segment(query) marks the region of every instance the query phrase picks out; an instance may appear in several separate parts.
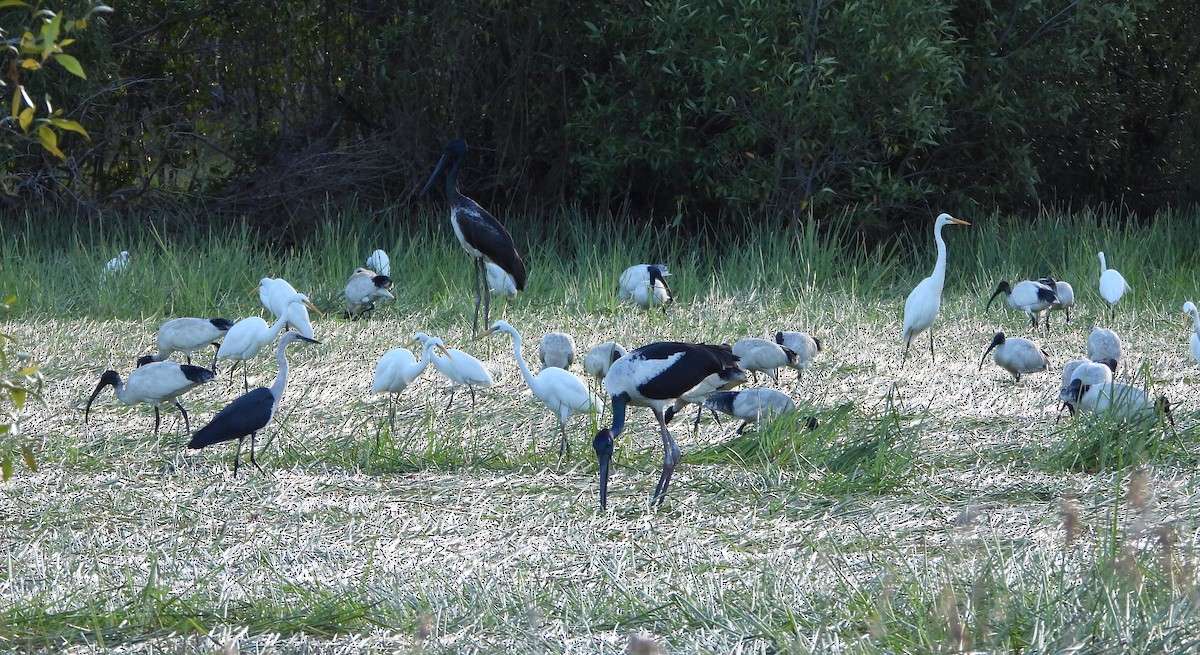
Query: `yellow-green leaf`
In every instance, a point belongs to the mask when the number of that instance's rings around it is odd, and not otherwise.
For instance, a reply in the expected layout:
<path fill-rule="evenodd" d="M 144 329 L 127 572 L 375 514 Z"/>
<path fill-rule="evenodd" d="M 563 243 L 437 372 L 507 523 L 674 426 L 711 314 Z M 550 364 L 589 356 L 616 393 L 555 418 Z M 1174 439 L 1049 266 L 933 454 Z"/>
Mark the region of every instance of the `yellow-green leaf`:
<path fill-rule="evenodd" d="M 53 58 L 69 72 L 83 79 L 88 79 L 79 61 L 73 56 L 65 54 L 56 54 Z"/>
<path fill-rule="evenodd" d="M 36 460 L 30 447 L 24 444 L 21 448 L 23 458 L 26 465 L 32 472 L 37 472 L 38 468 Z"/>
<path fill-rule="evenodd" d="M 74 26 L 76 30 L 82 30 L 87 27 L 87 23 L 86 19 L 78 19 L 74 22 Z"/>
<path fill-rule="evenodd" d="M 35 111 L 33 107 L 28 107 L 21 111 L 18 120 L 20 126 L 23 132 L 28 132 L 29 128 L 33 121 Z"/>
<path fill-rule="evenodd" d="M 60 50 L 74 43 L 77 40 L 70 38 L 61 40 L 58 45 Z"/>
<path fill-rule="evenodd" d="M 8 455 L 5 455 L 1 461 L 0 459 L 0 478 L 6 482 L 11 479 L 13 472 L 13 466 L 11 460 Z"/>
<path fill-rule="evenodd" d="M 0 0 L 0 9 L 11 7 L 27 7 L 30 5 L 22 0 Z"/>
<path fill-rule="evenodd" d="M 19 116 L 21 95 L 19 88 L 14 90 L 12 99 L 10 116 L 15 117 Z"/>
<path fill-rule="evenodd" d="M 37 372 L 39 367 L 36 365 L 31 365 L 33 366 L 28 366 L 21 369 L 17 372 L 17 377 L 24 377 L 32 375 Z"/>
<path fill-rule="evenodd" d="M 53 125 L 61 129 L 75 132 L 80 134 L 86 138 L 90 139 L 90 136 L 80 123 L 72 120 L 57 118 L 51 118 L 50 121 Z"/>
<path fill-rule="evenodd" d="M 37 132 L 37 140 L 45 149 L 61 159 L 65 160 L 67 156 L 57 147 L 57 136 L 51 128 L 47 125 L 43 124 L 38 127 Z"/>
<path fill-rule="evenodd" d="M 9 395 L 14 407 L 18 410 L 22 409 L 26 401 L 27 393 L 24 389 L 14 388 L 9 388 Z"/>
<path fill-rule="evenodd" d="M 41 68 L 40 62 L 30 58 L 25 58 L 21 63 L 21 67 L 25 69 L 32 70 L 37 70 Z"/>
<path fill-rule="evenodd" d="M 59 34 L 62 16 L 60 13 L 54 15 L 51 19 L 43 24 L 40 33 L 42 61 L 48 58 L 53 51 Z"/>
<path fill-rule="evenodd" d="M 19 297 L 15 294 L 11 294 L 4 298 L 3 303 L 5 305 L 10 305 L 16 303 Z"/>

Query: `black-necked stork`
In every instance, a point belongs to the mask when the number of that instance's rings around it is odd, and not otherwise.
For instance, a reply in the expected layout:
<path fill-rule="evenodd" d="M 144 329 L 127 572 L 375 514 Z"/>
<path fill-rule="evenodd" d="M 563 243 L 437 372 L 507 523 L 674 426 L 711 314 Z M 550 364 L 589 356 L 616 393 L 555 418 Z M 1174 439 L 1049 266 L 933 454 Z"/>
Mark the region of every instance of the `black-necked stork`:
<path fill-rule="evenodd" d="M 92 403 L 106 386 L 112 386 L 115 394 L 123 403 L 130 405 L 141 403 L 152 405 L 155 411 L 155 421 L 154 434 L 158 434 L 160 423 L 159 404 L 169 402 L 178 408 L 185 421 L 185 431 L 190 431 L 190 424 L 187 412 L 178 401 L 179 396 L 196 387 L 213 379 L 215 375 L 211 370 L 196 366 L 171 362 L 154 362 L 135 368 L 124 384 L 116 370 L 106 370 L 85 406 L 85 425 L 88 421 Z"/>
<path fill-rule="evenodd" d="M 663 467 L 652 498 L 652 504 L 661 505 L 669 486 L 670 480 L 682 454 L 665 423 L 664 408 L 712 374 L 737 366 L 737 358 L 728 346 L 674 342 L 656 342 L 634 350 L 612 364 L 605 379 L 605 385 L 612 401 L 613 425 L 597 432 L 592 444 L 599 460 L 600 506 L 605 509 L 610 465 L 616 437 L 624 430 L 627 405 L 644 406 L 650 408 L 659 424 L 664 451 Z"/>
<path fill-rule="evenodd" d="M 562 332 L 549 332 L 542 337 L 539 347 L 539 357 L 541 364 L 541 370 L 552 367 L 564 369 L 569 369 L 575 360 L 576 352 L 576 345 L 573 337 L 569 334 Z"/>
<path fill-rule="evenodd" d="M 433 351 L 438 348 L 445 354 L 445 347 L 440 338 L 432 337 L 426 339 L 422 347 L 422 357 L 418 361 L 407 348 L 397 348 L 389 350 L 379 360 L 375 369 L 372 387 L 372 394 L 382 394 L 386 393 L 391 395 L 389 424 L 394 430 L 395 396 L 404 390 L 425 371 L 431 360 Z"/>
<path fill-rule="evenodd" d="M 640 309 L 648 309 L 653 306 L 662 306 L 665 313 L 665 305 L 673 300 L 673 295 L 665 279 L 670 274 L 665 264 L 638 264 L 629 267 L 620 275 L 618 289 L 618 296 L 620 300 L 635 303 Z"/>
<path fill-rule="evenodd" d="M 980 371 L 989 352 L 994 352 L 993 357 L 996 364 L 1012 374 L 1016 382 L 1020 381 L 1022 375 L 1032 373 L 1046 371 L 1049 367 L 1050 363 L 1047 355 L 1038 345 L 1028 339 L 1020 338 L 1007 338 L 1004 332 L 997 332 L 982 356 L 979 366 Z"/>
<path fill-rule="evenodd" d="M 1123 351 L 1122 341 L 1118 335 L 1110 329 L 1093 326 L 1086 341 L 1087 358 L 1093 361 L 1111 360 L 1119 364 L 1122 359 Z"/>
<path fill-rule="evenodd" d="M 822 352 L 824 346 L 820 340 L 804 332 L 790 331 L 777 331 L 775 335 L 775 342 L 779 345 L 783 346 L 796 354 L 796 360 L 793 366 L 797 371 L 798 375 L 811 366 L 818 354 Z"/>
<path fill-rule="evenodd" d="M 585 382 L 562 367 L 546 367 L 535 376 L 530 370 L 522 354 L 522 338 L 519 332 L 504 320 L 497 320 L 487 331 L 479 336 L 483 337 L 498 333 L 505 333 L 511 336 L 513 341 L 514 357 L 522 375 L 531 391 L 559 420 L 561 436 L 559 457 L 571 451 L 566 431 L 566 424 L 572 415 L 597 411 L 600 405 L 600 399 L 589 391 Z"/>
<path fill-rule="evenodd" d="M 1097 253 L 1100 263 L 1099 287 L 1101 296 L 1113 308 L 1125 293 L 1133 291 L 1119 270 L 1107 268 L 1105 255 L 1102 251 Z"/>
<path fill-rule="evenodd" d="M 344 291 L 347 317 L 352 318 L 363 315 L 374 310 L 376 301 L 396 299 L 390 291 L 394 283 L 388 275 L 378 274 L 372 269 L 358 268 L 352 273 L 345 286 Z"/>
<path fill-rule="evenodd" d="M 613 363 L 627 354 L 626 348 L 615 342 L 608 341 L 591 348 L 585 356 L 583 363 L 584 372 L 599 382 L 603 381 Z"/>
<path fill-rule="evenodd" d="M 320 311 L 310 302 L 301 304 L 292 304 L 292 298 L 298 293 L 292 285 L 282 278 L 264 278 L 260 280 L 258 290 L 260 300 L 265 308 L 277 317 L 285 319 L 285 327 L 289 326 L 303 335 L 311 339 L 315 336 L 308 309 L 312 309 L 320 315 Z"/>
<path fill-rule="evenodd" d="M 1193 325 L 1193 333 L 1190 337 L 1190 346 L 1193 357 L 1198 365 L 1200 365 L 1200 312 L 1192 301 L 1186 301 L 1183 306 L 1183 313 L 1190 314 Z"/>
<path fill-rule="evenodd" d="M 744 369 L 753 373 L 756 378 L 758 372 L 764 372 L 778 385 L 778 369 L 785 366 L 797 368 L 797 354 L 792 350 L 773 341 L 759 338 L 747 338 L 740 340 L 733 345 L 733 353 L 739 357 L 739 366 Z"/>
<path fill-rule="evenodd" d="M 450 218 L 452 226 L 461 245 L 474 260 L 475 274 L 475 315 L 473 321 L 473 332 L 478 332 L 479 304 L 484 303 L 484 324 L 489 323 L 490 305 L 490 295 L 485 287 L 485 263 L 490 261 L 512 276 L 517 291 L 524 291 L 527 275 L 525 265 L 509 233 L 499 221 L 475 202 L 459 191 L 458 175 L 468 150 L 467 143 L 459 138 L 449 142 L 433 173 L 419 195 L 425 195 L 438 178 L 442 171 L 446 169 L 446 192 L 451 205 Z"/>
<path fill-rule="evenodd" d="M 467 386 L 471 397 L 472 409 L 475 405 L 475 388 L 488 389 L 496 385 L 493 377 L 480 360 L 461 350 L 451 348 L 440 353 L 435 351 L 433 355 L 433 365 L 441 374 L 452 382 L 450 397 L 446 407 L 447 409 L 452 405 L 455 392 L 459 386 Z M 414 341 L 424 344 L 427 340 L 433 338 L 421 331 L 412 336 Z"/>
<path fill-rule="evenodd" d="M 217 352 L 217 360 L 228 359 L 242 363 L 244 376 L 244 389 L 248 389 L 248 361 L 256 357 L 263 348 L 280 334 L 287 323 L 289 311 L 285 309 L 273 325 L 269 327 L 263 318 L 257 317 L 248 317 L 237 322 L 228 331 Z M 304 294 L 294 293 L 286 301 L 288 307 L 295 305 L 312 305 Z"/>
<path fill-rule="evenodd" d="M 989 300 L 985 309 L 989 309 L 995 298 L 1002 293 L 1006 295 L 1007 303 L 1014 309 L 1025 312 L 1031 323 L 1031 327 L 1036 328 L 1039 319 L 1048 313 L 1050 309 L 1058 300 L 1055 282 L 1047 277 L 1045 280 L 1024 280 L 1012 285 L 1006 280 L 1000 282 Z"/>
<path fill-rule="evenodd" d="M 221 442 L 238 439 L 233 475 L 237 474 L 243 440 L 247 436 L 251 437 L 250 454 L 251 462 L 261 471 L 254 454 L 256 433 L 268 424 L 279 405 L 286 385 L 288 366 L 285 354 L 286 347 L 293 342 L 321 343 L 290 330 L 280 340 L 276 348 L 279 371 L 270 387 L 259 387 L 240 396 L 215 415 L 210 422 L 195 433 L 187 445 L 188 449 L 198 449 Z"/>
<path fill-rule="evenodd" d="M 776 416 L 794 412 L 796 408 L 791 398 L 785 393 L 770 388 L 751 388 L 749 389 L 717 392 L 708 397 L 704 403 L 705 407 L 733 416 L 744 421 L 736 431 L 739 435 L 747 425 L 771 416 Z"/>
<path fill-rule="evenodd" d="M 947 260 L 947 250 L 942 234 L 942 228 L 947 225 L 954 224 L 970 226 L 969 222 L 956 218 L 946 213 L 942 213 L 935 219 L 934 230 L 937 253 L 936 263 L 931 275 L 923 279 L 908 295 L 904 308 L 902 339 L 905 345 L 903 358 L 907 357 L 908 350 L 913 340 L 923 331 L 930 330 L 930 351 L 933 358 L 933 337 L 931 327 L 938 314 L 945 280 Z"/>
<path fill-rule="evenodd" d="M 189 317 L 172 319 L 161 325 L 157 333 L 156 344 L 158 350 L 155 354 L 142 356 L 137 360 L 139 366 L 168 359 L 175 351 L 185 354 L 187 364 L 191 364 L 191 356 L 193 352 L 207 345 L 212 345 L 216 349 L 220 345 L 215 341 L 226 334 L 235 323 L 225 318 L 214 318 L 210 319 Z M 210 368 L 215 370 L 216 356 Z"/>

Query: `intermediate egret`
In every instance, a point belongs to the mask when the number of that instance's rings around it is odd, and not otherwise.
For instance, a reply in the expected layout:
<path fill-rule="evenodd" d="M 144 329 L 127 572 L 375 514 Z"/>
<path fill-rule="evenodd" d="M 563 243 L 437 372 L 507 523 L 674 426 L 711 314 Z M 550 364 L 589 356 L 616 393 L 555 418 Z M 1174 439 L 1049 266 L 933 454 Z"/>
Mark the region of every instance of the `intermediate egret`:
<path fill-rule="evenodd" d="M 690 390 L 680 395 L 675 401 L 672 407 L 668 407 L 664 413 L 664 419 L 666 423 L 670 423 L 674 416 L 681 411 L 689 404 L 699 405 L 692 428 L 696 431 L 704 408 L 704 401 L 715 392 L 730 390 L 747 382 L 749 377 L 744 369 L 737 367 L 732 367 L 710 375 Z M 712 411 L 714 419 L 720 424 L 716 412 Z"/>
<path fill-rule="evenodd" d="M 1193 322 L 1193 333 L 1190 338 L 1190 345 L 1192 354 L 1198 366 L 1200 363 L 1200 312 L 1192 301 L 1186 301 L 1183 306 L 1183 312 L 1190 314 Z"/>
<path fill-rule="evenodd" d="M 587 353 L 583 363 L 584 371 L 598 382 L 602 381 L 607 374 L 611 364 L 627 354 L 626 349 L 616 342 L 608 341 L 591 348 Z"/>
<path fill-rule="evenodd" d="M 669 486 L 670 480 L 682 454 L 665 423 L 664 408 L 675 399 L 693 388 L 710 375 L 737 366 L 738 359 L 728 346 L 674 342 L 656 342 L 634 350 L 612 364 L 605 379 L 605 385 L 611 398 L 613 422 L 611 427 L 600 430 L 592 442 L 599 461 L 599 497 L 601 508 L 606 508 L 609 471 L 615 440 L 624 429 L 628 404 L 650 408 L 658 422 L 664 450 L 663 466 L 652 499 L 652 504 L 661 505 Z"/>
<path fill-rule="evenodd" d="M 537 376 L 532 373 L 526 363 L 522 353 L 522 338 L 518 331 L 504 320 L 497 320 L 480 338 L 502 332 L 510 335 L 513 341 L 514 357 L 522 375 L 531 391 L 559 420 L 561 436 L 559 458 L 571 451 L 566 431 L 567 422 L 572 415 L 597 411 L 601 400 L 589 391 L 584 381 L 561 367 L 546 367 Z"/>
<path fill-rule="evenodd" d="M 376 272 L 379 275 L 386 276 L 390 276 L 390 259 L 385 251 L 381 249 L 377 249 L 370 254 L 365 262 L 365 267 Z"/>
<path fill-rule="evenodd" d="M 933 336 L 931 328 L 939 312 L 947 265 L 947 250 L 942 235 L 942 228 L 949 224 L 970 225 L 967 221 L 956 218 L 946 213 L 942 213 L 935 219 L 934 228 L 937 256 L 934 269 L 930 276 L 923 279 L 907 297 L 904 309 L 902 340 L 905 345 L 903 359 L 906 359 L 910 345 L 917 335 L 926 330 L 930 330 L 930 339 L 931 359 L 933 355 Z"/>
<path fill-rule="evenodd" d="M 770 388 L 752 388 L 742 390 L 717 392 L 709 396 L 704 402 L 704 406 L 716 411 L 720 411 L 743 421 L 735 433 L 740 434 L 749 423 L 753 423 L 767 417 L 793 413 L 796 408 L 791 398 L 785 393 Z"/>
<path fill-rule="evenodd" d="M 156 354 L 143 356 L 138 359 L 139 366 L 168 359 L 174 352 L 180 352 L 185 355 L 187 363 L 191 365 L 191 356 L 194 351 L 209 345 L 220 347 L 216 340 L 224 336 L 235 323 L 225 318 L 214 318 L 210 319 L 187 317 L 174 319 L 162 324 L 158 330 L 156 341 L 157 350 Z M 211 369 L 215 371 L 216 358 L 214 357 Z"/>
<path fill-rule="evenodd" d="M 1100 272 L 1099 287 L 1102 298 L 1114 308 L 1116 304 L 1124 294 L 1132 290 L 1120 272 L 1114 269 L 1107 268 L 1105 254 L 1101 250 L 1098 254 L 1100 265 Z"/>
<path fill-rule="evenodd" d="M 1052 285 L 1055 289 L 1057 300 L 1050 305 L 1048 312 L 1063 311 L 1066 316 L 1066 322 L 1070 323 L 1071 313 L 1071 309 L 1075 303 L 1075 299 L 1072 285 L 1067 282 L 1050 278 L 1040 278 L 1038 281 L 1043 284 Z M 1049 329 L 1049 313 L 1047 313 L 1046 320 L 1047 329 Z"/>
<path fill-rule="evenodd" d="M 395 401 L 398 394 L 403 391 L 426 370 L 431 360 L 433 351 L 437 349 L 445 354 L 446 350 L 441 339 L 431 337 L 426 339 L 422 347 L 422 357 L 418 361 L 409 350 L 403 347 L 389 350 L 379 360 L 375 369 L 372 387 L 372 394 L 387 394 L 391 395 L 389 418 L 389 426 L 394 430 Z"/>
<path fill-rule="evenodd" d="M 188 449 L 199 449 L 213 444 L 238 439 L 233 476 L 237 474 L 243 441 L 246 436 L 251 437 L 250 452 L 251 463 L 261 470 L 254 457 L 256 433 L 268 424 L 276 411 L 282 398 L 288 374 L 288 365 L 285 354 L 286 347 L 293 342 L 321 343 L 291 330 L 280 339 L 276 349 L 279 371 L 270 387 L 259 387 L 240 396 L 215 415 L 210 422 L 195 433 L 187 445 Z"/>
<path fill-rule="evenodd" d="M 389 290 L 393 285 L 391 278 L 386 275 L 378 274 L 371 269 L 358 268 L 352 273 L 345 286 L 344 293 L 346 304 L 346 312 L 348 317 L 360 316 L 374 310 L 376 301 L 395 299 Z"/>
<path fill-rule="evenodd" d="M 823 350 L 823 345 L 820 340 L 804 332 L 790 331 L 778 331 L 775 336 L 775 342 L 794 352 L 796 356 L 794 367 L 797 371 L 798 375 L 811 366 L 817 356 Z"/>
<path fill-rule="evenodd" d="M 637 264 L 626 269 L 619 278 L 618 295 L 620 300 L 630 302 L 643 309 L 648 309 L 653 306 L 662 306 L 665 313 L 665 305 L 673 300 L 673 295 L 665 279 L 670 274 L 665 264 Z"/>
<path fill-rule="evenodd" d="M 1111 360 L 1119 364 L 1122 359 L 1123 351 L 1122 341 L 1116 333 L 1109 329 L 1093 326 L 1086 342 L 1087 358 L 1092 361 Z"/>
<path fill-rule="evenodd" d="M 485 263 L 491 261 L 513 277 L 517 292 L 524 290 L 527 275 L 525 266 L 511 236 L 499 221 L 475 202 L 459 192 L 458 175 L 468 150 L 467 142 L 457 139 L 449 142 L 433 173 L 419 195 L 425 195 L 442 172 L 446 170 L 446 192 L 451 206 L 450 217 L 452 226 L 461 245 L 473 259 L 475 270 L 475 315 L 473 321 L 473 331 L 478 332 L 479 307 L 482 300 L 484 307 L 484 323 L 488 324 L 490 309 L 490 294 L 485 293 Z"/>
<path fill-rule="evenodd" d="M 790 349 L 775 342 L 758 338 L 744 338 L 733 344 L 732 351 L 739 359 L 739 366 L 747 371 L 751 372 L 757 381 L 757 372 L 764 372 L 778 385 L 778 369 L 785 366 L 798 368 L 798 358 L 796 353 Z"/>
<path fill-rule="evenodd" d="M 310 308 L 320 314 L 319 310 L 310 302 L 301 304 L 292 303 L 291 300 L 297 292 L 290 283 L 281 278 L 264 278 L 260 281 L 258 289 L 260 300 L 266 309 L 279 318 L 286 318 L 285 326 L 289 326 L 310 339 L 314 338 L 314 331 L 307 309 Z"/>
<path fill-rule="evenodd" d="M 285 309 L 273 325 L 269 327 L 263 318 L 257 317 L 248 317 L 237 322 L 228 331 L 217 352 L 217 360 L 227 359 L 242 363 L 243 368 L 244 388 L 248 390 L 248 362 L 258 355 L 262 348 L 279 336 L 288 320 L 289 311 Z M 293 293 L 287 300 L 286 306 L 299 305 L 312 305 L 305 294 Z"/>
<path fill-rule="evenodd" d="M 1127 420 L 1144 419 L 1162 414 L 1174 425 L 1169 401 L 1165 395 L 1152 402 L 1143 389 L 1119 382 L 1107 382 L 1096 384 L 1087 384 L 1080 378 L 1072 381 L 1068 387 L 1060 392 L 1060 400 L 1073 403 L 1075 408 L 1082 412 L 1090 412 L 1117 420 Z"/>
<path fill-rule="evenodd" d="M 1007 303 L 1014 309 L 1025 312 L 1031 323 L 1031 327 L 1036 328 L 1040 318 L 1047 314 L 1053 304 L 1058 301 L 1055 285 L 1053 280 L 1044 281 L 1024 280 L 1012 285 L 1007 281 L 1001 281 L 992 295 L 986 307 L 988 310 L 996 297 L 1002 293 L 1006 294 Z"/>
<path fill-rule="evenodd" d="M 475 405 L 475 388 L 485 389 L 491 388 L 496 384 L 493 376 L 489 373 L 480 360 L 459 349 L 450 349 L 432 353 L 434 367 L 452 383 L 450 397 L 446 407 L 447 409 L 452 405 L 455 393 L 459 386 L 466 386 L 470 392 L 472 409 Z M 432 338 L 423 332 L 417 332 L 411 339 L 422 344 Z"/>
<path fill-rule="evenodd" d="M 541 364 L 541 370 L 551 367 L 555 367 L 568 370 L 574 361 L 576 353 L 575 341 L 571 335 L 563 332 L 550 332 L 542 337 L 539 349 L 539 357 Z"/>
<path fill-rule="evenodd" d="M 491 262 L 486 262 L 485 266 L 486 278 L 488 290 L 492 297 L 499 297 L 512 298 L 517 295 L 517 289 L 514 277 L 497 265 Z"/>
<path fill-rule="evenodd" d="M 158 434 L 160 423 L 160 404 L 170 402 L 180 411 L 185 421 L 185 431 L 190 432 L 190 424 L 187 412 L 177 399 L 181 395 L 214 378 L 215 374 L 210 370 L 201 367 L 164 361 L 150 363 L 135 369 L 123 384 L 119 374 L 114 370 L 105 371 L 85 406 L 85 426 L 88 422 L 91 405 L 106 386 L 112 386 L 116 397 L 127 405 L 143 403 L 153 406 L 155 413 L 154 435 Z"/>
<path fill-rule="evenodd" d="M 1049 367 L 1049 360 L 1044 350 L 1030 340 L 1021 338 L 1007 338 L 1003 332 L 997 332 L 981 358 L 979 371 L 989 352 L 995 351 L 993 357 L 996 364 L 1013 375 L 1015 381 L 1019 382 L 1022 375 L 1032 373 L 1046 371 Z"/>

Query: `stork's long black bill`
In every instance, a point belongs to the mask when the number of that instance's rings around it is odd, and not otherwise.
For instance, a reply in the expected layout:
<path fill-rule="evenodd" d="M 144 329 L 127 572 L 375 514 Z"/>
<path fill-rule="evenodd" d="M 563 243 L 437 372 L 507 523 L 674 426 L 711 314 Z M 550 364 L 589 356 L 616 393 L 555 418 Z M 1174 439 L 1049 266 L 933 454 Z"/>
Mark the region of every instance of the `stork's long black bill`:
<path fill-rule="evenodd" d="M 431 188 L 445 167 L 447 160 L 447 155 L 443 154 L 426 184 L 418 194 L 418 197 L 423 197 Z"/>
<path fill-rule="evenodd" d="M 602 429 L 596 435 L 593 441 L 593 447 L 597 455 L 599 467 L 599 497 L 601 509 L 606 509 L 607 493 L 611 459 L 614 446 L 614 432 L 610 429 Z"/>

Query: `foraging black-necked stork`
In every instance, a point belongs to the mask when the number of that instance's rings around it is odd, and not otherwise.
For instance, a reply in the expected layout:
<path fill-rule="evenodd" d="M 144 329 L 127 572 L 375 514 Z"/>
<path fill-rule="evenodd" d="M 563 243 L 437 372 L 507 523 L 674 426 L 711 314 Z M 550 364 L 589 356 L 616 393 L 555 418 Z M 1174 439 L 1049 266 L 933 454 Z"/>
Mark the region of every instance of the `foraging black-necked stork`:
<path fill-rule="evenodd" d="M 88 421 L 92 403 L 106 386 L 112 386 L 117 397 L 125 404 L 145 403 L 153 406 L 155 411 L 155 423 L 154 434 L 158 434 L 160 422 L 159 404 L 169 402 L 179 409 L 185 421 L 185 431 L 190 431 L 190 424 L 187 412 L 177 399 L 182 394 L 214 378 L 213 371 L 200 367 L 172 362 L 153 362 L 134 369 L 124 384 L 116 370 L 106 370 L 85 406 L 85 425 Z"/>
<path fill-rule="evenodd" d="M 946 213 L 941 213 L 934 222 L 934 230 L 937 253 L 936 263 L 931 275 L 923 279 L 908 295 L 904 308 L 902 339 L 905 345 L 904 358 L 906 358 L 911 343 L 920 333 L 931 328 L 939 312 L 947 265 L 947 249 L 942 234 L 942 228 L 947 225 L 954 224 L 970 226 L 969 222 L 956 218 Z M 933 335 L 930 329 L 930 351 L 933 358 Z"/>
<path fill-rule="evenodd" d="M 169 320 L 158 329 L 156 341 L 157 351 L 154 355 L 144 355 L 138 359 L 138 367 L 154 362 L 164 361 L 176 352 L 181 352 L 185 355 L 187 364 L 191 364 L 191 356 L 193 352 L 207 345 L 220 346 L 214 341 L 225 335 L 234 324 L 231 320 L 224 318 L 215 318 L 211 319 L 188 317 Z M 213 365 L 209 368 L 215 369 L 216 358 L 214 353 Z"/>
<path fill-rule="evenodd" d="M 1007 302 L 1012 308 L 1026 313 L 1031 322 L 1031 327 L 1036 328 L 1039 319 L 1048 312 L 1053 305 L 1058 301 L 1056 285 L 1052 278 L 1044 280 L 1024 280 L 1012 285 L 1006 280 L 1000 282 L 995 291 L 989 299 L 986 309 L 990 309 L 990 306 L 996 297 L 1002 293 L 1006 294 Z"/>
<path fill-rule="evenodd" d="M 467 143 L 459 138 L 449 142 L 433 173 L 419 195 L 425 195 L 438 178 L 442 171 L 446 169 L 446 191 L 451 207 L 450 218 L 452 226 L 461 245 L 473 257 L 475 269 L 475 315 L 473 321 L 473 331 L 478 332 L 480 302 L 484 303 L 484 324 L 489 323 L 490 305 L 490 295 L 486 286 L 485 263 L 490 261 L 512 276 L 517 291 L 524 291 L 527 275 L 524 263 L 509 233 L 499 221 L 475 202 L 459 191 L 458 175 L 468 150 Z"/>
<path fill-rule="evenodd" d="M 669 486 L 670 480 L 682 454 L 665 424 L 664 408 L 712 374 L 737 366 L 738 359 L 728 346 L 674 342 L 656 342 L 634 350 L 612 364 L 605 379 L 605 385 L 612 401 L 613 425 L 596 433 L 593 443 L 599 461 L 600 505 L 605 509 L 610 466 L 615 439 L 624 430 L 627 405 L 644 406 L 650 408 L 659 424 L 664 451 L 663 466 L 651 503 L 661 505 Z"/>
<path fill-rule="evenodd" d="M 321 343 L 290 330 L 280 340 L 276 349 L 279 371 L 270 387 L 259 387 L 240 396 L 219 412 L 210 422 L 195 433 L 187 445 L 188 449 L 198 449 L 221 442 L 238 439 L 233 475 L 237 474 L 244 437 L 251 436 L 251 461 L 261 472 L 261 468 L 256 462 L 254 453 L 256 433 L 267 425 L 278 407 L 286 385 L 288 366 L 285 354 L 286 347 L 293 342 Z"/>

